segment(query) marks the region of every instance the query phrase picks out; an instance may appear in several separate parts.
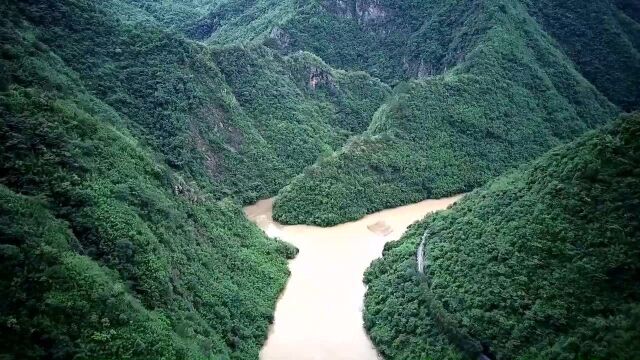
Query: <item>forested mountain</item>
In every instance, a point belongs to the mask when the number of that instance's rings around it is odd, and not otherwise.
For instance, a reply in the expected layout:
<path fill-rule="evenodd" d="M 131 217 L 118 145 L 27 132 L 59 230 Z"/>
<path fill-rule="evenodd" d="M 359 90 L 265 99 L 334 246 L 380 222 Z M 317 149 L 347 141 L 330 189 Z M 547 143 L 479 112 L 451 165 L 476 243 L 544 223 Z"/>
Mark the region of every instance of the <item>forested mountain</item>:
<path fill-rule="evenodd" d="M 274 193 L 308 164 L 340 147 L 347 137 L 363 130 L 390 88 L 366 74 L 335 70 L 307 52 L 284 56 L 260 45 L 213 49 L 194 43 L 171 31 L 137 9 L 118 2 L 67 1 L 18 1 L 2 3 L 0 114 L 0 181 L 2 185 L 2 220 L 0 232 L 2 247 L 2 354 L 22 358 L 200 358 L 255 358 L 271 321 L 274 303 L 287 278 L 286 259 L 294 250 L 267 238 L 244 218 L 239 205 Z"/>
<path fill-rule="evenodd" d="M 190 111 L 203 111 L 200 126 L 211 126 L 208 136 L 229 136 L 224 131 L 213 132 L 215 111 L 205 112 L 196 105 L 218 106 L 233 112 L 233 97 L 223 98 L 225 88 L 213 64 L 194 46 L 153 28 L 122 27 L 92 2 L 52 2 L 22 2 L 2 5 L 2 92 L 0 96 L 1 137 L 0 296 L 0 357 L 11 359 L 74 358 L 141 359 L 255 358 L 265 337 L 277 297 L 287 278 L 285 257 L 293 253 L 287 246 L 269 239 L 246 221 L 237 203 L 215 200 L 226 195 L 223 189 L 215 191 L 214 181 L 202 181 L 208 168 L 197 164 L 207 152 L 192 151 L 194 138 L 188 137 L 186 130 L 197 131 L 197 125 L 187 123 Z"/>
<path fill-rule="evenodd" d="M 468 191 L 509 168 L 540 155 L 544 151 L 608 120 L 622 107 L 630 109 L 638 105 L 637 93 L 640 88 L 640 56 L 636 48 L 638 24 L 610 2 L 537 2 L 530 4 L 512 0 L 450 1 L 418 2 L 413 6 L 427 11 L 420 29 L 411 39 L 421 46 L 416 51 L 422 58 L 408 62 L 419 65 L 418 78 L 397 86 L 392 97 L 380 107 L 366 132 L 346 145 L 343 149 L 308 169 L 280 192 L 275 209 L 275 217 L 282 222 L 330 225 L 359 218 L 367 213 L 431 197 L 440 197 Z M 381 13 L 404 13 L 397 7 Z M 612 89 L 613 84 L 620 85 L 620 90 Z M 586 30 L 591 40 L 584 40 Z M 385 4 L 376 2 L 382 10 Z"/>
<path fill-rule="evenodd" d="M 287 279 L 286 262 L 297 250 L 265 235 L 242 216 L 241 205 L 278 194 L 274 216 L 286 223 L 337 224 L 386 207 L 468 191 L 511 169 L 640 105 L 640 8 L 635 1 L 415 0 L 10 0 L 0 2 L 0 341 L 0 359 L 255 359 L 264 341 L 277 298 Z M 528 351 L 523 344 L 498 351 Z"/>
<path fill-rule="evenodd" d="M 373 341 L 388 359 L 459 359 L 484 353 L 498 359 L 635 359 L 639 358 L 640 289 L 638 259 L 640 255 L 640 115 L 624 116 L 613 125 L 596 132 L 591 132 L 570 144 L 558 147 L 534 162 L 497 179 L 468 195 L 451 209 L 428 218 L 415 226 L 399 241 L 387 245 L 383 259 L 377 260 L 367 272 L 366 281 L 369 286 L 365 301 L 365 325 L 369 330 Z M 423 274 L 416 270 L 417 249 L 424 238 L 425 269 Z"/>

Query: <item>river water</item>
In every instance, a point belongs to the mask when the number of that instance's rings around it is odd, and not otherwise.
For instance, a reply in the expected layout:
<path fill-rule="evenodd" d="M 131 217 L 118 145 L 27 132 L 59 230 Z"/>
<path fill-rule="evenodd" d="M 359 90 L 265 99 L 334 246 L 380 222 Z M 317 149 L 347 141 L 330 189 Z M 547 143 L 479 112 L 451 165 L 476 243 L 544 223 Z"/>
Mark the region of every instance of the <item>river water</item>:
<path fill-rule="evenodd" d="M 283 226 L 272 220 L 273 199 L 264 200 L 245 208 L 245 214 L 271 237 L 277 237 L 296 246 L 300 251 L 297 257 L 289 263 L 291 275 L 286 287 L 276 306 L 275 317 L 268 339 L 260 354 L 260 360 L 374 360 L 380 358 L 363 328 L 362 311 L 365 287 L 362 281 L 363 273 L 373 260 L 380 257 L 385 243 L 399 239 L 408 226 L 432 212 L 446 208 L 461 197 L 460 196 L 437 200 L 429 200 L 372 214 L 360 220 L 327 228 L 301 225 Z"/>

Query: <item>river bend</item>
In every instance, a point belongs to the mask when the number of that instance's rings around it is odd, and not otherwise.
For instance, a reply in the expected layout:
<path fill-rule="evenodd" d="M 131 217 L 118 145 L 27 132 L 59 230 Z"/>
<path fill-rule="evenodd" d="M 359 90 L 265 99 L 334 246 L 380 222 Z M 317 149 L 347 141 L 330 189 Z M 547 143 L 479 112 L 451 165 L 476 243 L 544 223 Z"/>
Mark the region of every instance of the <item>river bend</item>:
<path fill-rule="evenodd" d="M 291 275 L 286 287 L 276 306 L 274 323 L 270 330 L 268 339 L 260 354 L 260 360 L 375 360 L 380 358 L 363 328 L 362 310 L 365 287 L 362 281 L 363 273 L 373 260 L 380 257 L 385 243 L 399 239 L 408 226 L 432 212 L 445 209 L 461 197 L 457 196 L 438 200 L 429 200 L 372 214 L 357 221 L 326 228 L 305 225 L 283 226 L 273 221 L 272 216 L 273 199 L 264 200 L 245 208 L 245 214 L 271 237 L 277 237 L 297 247 L 300 251 L 297 257 L 289 263 Z"/>

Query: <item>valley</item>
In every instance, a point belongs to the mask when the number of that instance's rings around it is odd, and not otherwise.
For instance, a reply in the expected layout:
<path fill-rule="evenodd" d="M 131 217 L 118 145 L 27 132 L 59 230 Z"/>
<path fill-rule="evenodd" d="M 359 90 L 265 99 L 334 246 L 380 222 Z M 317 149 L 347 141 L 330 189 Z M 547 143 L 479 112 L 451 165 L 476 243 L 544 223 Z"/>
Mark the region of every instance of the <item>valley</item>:
<path fill-rule="evenodd" d="M 640 4 L 632 0 L 8 0 L 0 4 L 0 360 L 282 360 L 315 359 L 457 360 L 640 359 L 640 192 Z"/>

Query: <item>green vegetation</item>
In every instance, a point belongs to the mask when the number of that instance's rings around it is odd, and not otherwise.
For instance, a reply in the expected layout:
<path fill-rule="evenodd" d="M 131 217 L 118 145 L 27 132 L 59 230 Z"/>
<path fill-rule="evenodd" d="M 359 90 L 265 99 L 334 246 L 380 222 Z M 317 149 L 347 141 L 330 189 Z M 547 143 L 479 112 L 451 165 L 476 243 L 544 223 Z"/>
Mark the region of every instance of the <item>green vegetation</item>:
<path fill-rule="evenodd" d="M 112 108 L 86 91 L 78 76 L 33 35 L 33 30 L 12 28 L 5 23 L 3 34 L 3 63 L 11 76 L 11 83 L 0 96 L 1 134 L 0 161 L 2 173 L 0 238 L 1 276 L 1 357 L 21 359 L 54 358 L 137 358 L 142 359 L 255 358 L 266 333 L 277 297 L 287 278 L 286 259 L 293 251 L 283 244 L 268 239 L 245 219 L 238 206 L 229 201 L 216 201 L 157 160 L 159 156 L 134 138 L 124 126 L 128 121 Z"/>
<path fill-rule="evenodd" d="M 621 110 L 637 109 L 640 99 L 640 9 L 633 1 L 614 0 L 582 5 L 579 1 L 469 0 L 345 0 L 281 1 L 271 0 L 9 0 L 0 3 L 0 195 L 0 359 L 255 359 L 265 339 L 277 297 L 287 280 L 286 262 L 297 250 L 265 235 L 244 218 L 240 206 L 279 193 L 274 215 L 283 222 L 333 225 L 380 209 L 428 198 L 465 192 L 613 118 Z M 412 273 L 402 272 L 397 286 L 377 289 L 385 265 L 394 270 L 395 253 L 405 266 L 417 233 L 438 222 L 431 219 L 408 235 L 369 275 L 373 294 L 397 289 L 397 295 L 411 300 L 412 319 L 399 320 L 419 337 L 396 336 L 402 327 L 375 310 L 382 298 L 369 296 L 367 324 L 384 353 L 396 358 L 424 353 L 454 357 L 477 350 L 479 340 L 504 356 L 575 353 L 614 356 L 606 351 L 635 345 L 626 337 L 639 311 L 623 304 L 638 293 L 602 287 L 566 306 L 590 305 L 580 316 L 594 320 L 592 330 L 573 323 L 544 322 L 564 315 L 552 297 L 587 286 L 580 278 L 554 279 L 549 293 L 536 288 L 535 318 L 514 329 L 514 313 L 530 305 L 506 301 L 505 324 L 461 303 L 442 286 L 425 287 Z M 607 218 L 583 220 L 590 239 L 631 235 L 636 203 L 625 204 L 630 217 L 613 219 L 623 213 L 611 191 L 589 194 L 584 181 L 575 188 L 577 206 L 597 198 Z M 626 257 L 638 255 L 621 244 L 599 248 L 605 255 L 589 269 L 567 268 L 597 282 L 603 266 L 623 266 L 606 275 L 622 290 L 628 285 Z M 572 147 L 582 149 L 586 140 L 613 150 L 638 121 L 628 120 L 606 135 L 591 135 Z M 489 323 L 492 332 L 479 331 L 471 322 L 448 327 L 460 319 L 428 316 L 425 300 L 434 308 Z M 610 168 L 596 162 L 584 176 L 593 181 L 625 167 L 620 162 L 638 154 L 630 150 L 614 159 Z M 515 173 L 477 194 L 517 189 L 525 175 Z M 567 171 L 539 181 L 571 181 Z M 618 295 L 615 301 L 597 303 L 605 290 Z M 538 221 L 537 213 L 519 215 L 522 223 Z M 430 256 L 435 256 L 439 233 L 435 231 Z M 555 151 L 540 163 L 550 162 L 563 153 Z M 481 253 L 476 261 L 490 261 L 490 254 Z M 470 209 L 479 195 L 464 201 Z M 489 310 L 501 303 L 491 296 Z M 486 204 L 498 211 L 505 203 Z M 502 342 L 513 331 L 515 342 Z M 605 337 L 609 328 L 621 336 Z M 539 201 L 546 207 L 551 195 Z"/>
<path fill-rule="evenodd" d="M 302 169 L 341 146 L 350 135 L 363 131 L 380 103 L 390 94 L 390 88 L 364 73 L 335 70 L 310 53 L 282 55 L 259 44 L 211 49 L 163 28 L 150 7 L 119 1 L 14 1 L 0 4 L 2 10 L 0 77 L 0 177 L 2 212 L 0 232 L 2 296 L 0 318 L 3 336 L 0 357 L 19 358 L 214 358 L 255 359 L 272 318 L 275 302 L 287 278 L 286 261 L 296 250 L 268 238 L 245 219 L 238 205 L 273 194 Z"/>
<path fill-rule="evenodd" d="M 571 58 L 582 75 L 595 85 L 599 90 L 613 102 L 626 110 L 637 109 L 640 103 L 640 41 L 639 6 L 619 1 L 619 8 L 609 1 L 584 1 L 574 0 L 568 1 L 545 0 L 541 1 L 531 1 L 528 5 L 534 15 L 540 22 L 544 30 L 557 40 L 564 52 Z M 635 20 L 628 17 L 634 15 L 635 10 Z"/>
<path fill-rule="evenodd" d="M 332 69 L 318 58 L 309 53 L 298 53 L 284 57 L 263 46 L 244 47 L 234 46 L 217 51 L 215 57 L 235 97 L 250 118 L 256 119 L 255 126 L 263 139 L 272 146 L 279 163 L 285 166 L 277 170 L 281 179 L 289 180 L 318 159 L 340 148 L 349 136 L 364 131 L 377 108 L 390 93 L 390 89 L 378 80 L 362 72 L 346 72 Z"/>
<path fill-rule="evenodd" d="M 366 132 L 330 157 L 307 169 L 280 192 L 274 211 L 275 218 L 284 223 L 305 223 L 327 226 L 358 218 L 368 213 L 426 198 L 441 197 L 469 191 L 508 169 L 538 156 L 548 149 L 611 119 L 619 110 L 578 72 L 581 67 L 610 65 L 629 69 L 633 73 L 620 72 L 629 84 L 640 82 L 640 72 L 633 70 L 640 65 L 640 58 L 633 55 L 607 58 L 603 56 L 588 58 L 586 54 L 573 54 L 582 66 L 576 67 L 555 40 L 544 31 L 545 27 L 532 16 L 528 8 L 516 1 L 496 0 L 473 7 L 469 1 L 456 3 L 439 2 L 440 9 L 430 9 L 440 15 L 427 22 L 420 43 L 423 51 L 434 59 L 423 59 L 423 65 L 448 56 L 454 51 L 435 40 L 433 29 L 446 19 L 451 19 L 453 30 L 444 38 L 457 46 L 459 62 L 442 74 L 401 84 L 395 88 L 394 95 L 380 107 Z M 596 33 L 592 36 L 599 38 L 598 44 L 613 44 L 612 56 L 618 49 L 617 42 L 604 41 L 614 35 Z M 601 81 L 612 85 L 620 82 L 610 77 Z M 607 91 L 618 104 L 626 101 Z M 626 42 L 627 34 L 617 34 L 620 42 Z M 634 97 L 628 89 L 621 92 Z M 467 10 L 455 13 L 459 6 Z M 590 19 L 578 18 L 581 24 Z"/>
<path fill-rule="evenodd" d="M 140 1 L 120 0 L 148 11 L 165 24 L 185 33 L 189 37 L 218 44 L 256 41 L 265 42 L 287 54 L 301 50 L 309 51 L 319 56 L 331 65 L 342 69 L 364 70 L 390 84 L 416 77 L 422 78 L 440 74 L 464 61 L 466 55 L 476 47 L 483 33 L 495 24 L 479 21 L 478 13 L 485 13 L 495 6 L 505 9 L 524 6 L 554 43 L 573 61 L 582 74 L 613 102 L 627 110 L 637 108 L 640 94 L 638 38 L 640 14 L 640 6 L 634 0 L 578 1 L 545 0 L 541 1 L 521 0 L 490 1 L 481 3 L 464 0 L 436 0 L 430 1 L 408 0 L 351 0 L 275 1 L 271 0 L 243 1 L 216 0 L 203 2 L 196 0 L 165 1 L 149 0 Z"/>
<path fill-rule="evenodd" d="M 416 225 L 399 241 L 387 245 L 383 259 L 377 260 L 366 273 L 365 324 L 375 344 L 388 359 L 460 359 L 485 351 L 500 359 L 563 359 L 590 358 L 635 359 L 639 357 L 640 286 L 638 265 L 640 226 L 640 114 L 623 117 L 613 125 L 597 132 L 591 132 L 570 144 L 556 148 L 538 160 L 496 180 L 468 195 L 450 210 L 434 215 Z M 420 275 L 416 269 L 416 249 L 426 231 L 426 272 Z"/>
<path fill-rule="evenodd" d="M 295 14 L 294 0 L 178 0 L 170 1 L 148 0 L 119 0 L 121 5 L 128 6 L 142 10 L 165 26 L 182 33 L 192 39 L 219 44 L 246 43 L 256 39 L 263 39 L 270 34 L 273 27 L 286 22 Z"/>
<path fill-rule="evenodd" d="M 173 33 L 164 30 L 151 20 L 132 22 L 120 19 L 147 19 L 135 11 L 117 2 L 105 2 L 98 5 L 83 1 L 52 2 L 14 4 L 17 23 L 23 18 L 31 22 L 37 40 L 54 52 L 80 79 L 86 89 L 126 118 L 126 125 L 135 137 L 142 140 L 163 156 L 163 160 L 186 178 L 195 180 L 217 199 L 233 196 L 246 203 L 274 194 L 293 176 L 326 152 L 339 147 L 353 131 L 361 131 L 366 125 L 360 124 L 370 118 L 389 91 L 386 86 L 361 73 L 351 74 L 336 71 L 310 56 L 294 56 L 286 59 L 258 45 L 245 49 L 214 50 L 185 40 Z M 303 78 L 309 78 L 318 66 L 332 83 L 312 90 Z M 237 98 L 248 86 L 259 82 L 261 86 L 261 99 L 251 102 Z M 299 145 L 292 160 L 279 150 L 284 135 L 290 143 L 292 137 Z M 268 105 L 282 102 L 281 111 L 287 111 L 287 117 L 281 115 Z M 350 126 L 339 123 L 338 117 L 346 118 L 360 123 Z M 329 95 L 323 89 L 329 85 L 335 90 Z M 217 64 L 229 65 L 223 74 Z M 120 17 L 113 16 L 113 11 L 121 11 Z M 231 84 L 226 83 L 225 76 L 231 79 Z M 247 70 L 250 65 L 260 68 Z M 301 130 L 301 123 L 309 127 Z"/>

